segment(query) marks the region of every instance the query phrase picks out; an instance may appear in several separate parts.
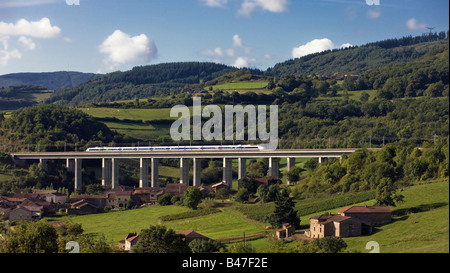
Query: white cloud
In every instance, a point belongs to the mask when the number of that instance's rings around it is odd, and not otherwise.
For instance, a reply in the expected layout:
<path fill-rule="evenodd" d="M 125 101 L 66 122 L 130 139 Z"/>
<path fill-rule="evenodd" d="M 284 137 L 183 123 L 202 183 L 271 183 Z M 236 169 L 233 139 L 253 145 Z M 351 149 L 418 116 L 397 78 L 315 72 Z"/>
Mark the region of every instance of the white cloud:
<path fill-rule="evenodd" d="M 109 69 L 113 69 L 118 66 L 129 63 L 145 63 L 157 57 L 157 49 L 155 43 L 144 34 L 132 37 L 130 35 L 119 30 L 115 30 L 109 37 L 107 37 L 99 47 L 100 52 L 107 55 L 105 62 L 109 67 Z"/>
<path fill-rule="evenodd" d="M 16 49 L 9 50 L 8 38 L 0 36 L 0 65 L 2 65 L 3 66 L 8 64 L 9 60 L 14 59 L 21 59 L 22 56 L 20 52 Z"/>
<path fill-rule="evenodd" d="M 261 10 L 277 13 L 283 12 L 287 10 L 287 0 L 244 0 L 238 13 L 239 14 L 247 16 L 251 14 L 253 12 L 258 8 L 263 9 Z"/>
<path fill-rule="evenodd" d="M 10 23 L 0 22 L 0 35 L 23 36 L 28 36 L 38 38 L 51 38 L 59 36 L 61 32 L 60 28 L 56 26 L 52 26 L 50 22 L 49 18 L 44 17 L 39 21 L 28 21 L 25 19 L 21 19 L 14 23 Z"/>
<path fill-rule="evenodd" d="M 41 5 L 52 4 L 63 1 L 61 0 L 4 0 L 0 2 L 0 8 L 22 7 L 39 6 Z"/>
<path fill-rule="evenodd" d="M 367 15 L 369 19 L 376 19 L 380 17 L 381 15 L 381 11 L 377 10 L 370 10 L 372 9 L 368 10 Z"/>
<path fill-rule="evenodd" d="M 350 47 L 354 46 L 353 45 L 349 43 L 345 43 L 343 44 L 338 48 L 342 49 Z"/>
<path fill-rule="evenodd" d="M 52 38 L 57 37 L 61 34 L 61 30 L 58 26 L 53 26 L 48 18 L 45 17 L 38 21 L 29 21 L 23 18 L 14 23 L 9 23 L 0 21 L 0 44 L 4 47 L 0 49 L 0 65 L 7 65 L 10 59 L 21 59 L 22 55 L 21 50 L 33 50 L 36 48 L 36 44 L 32 38 Z M 17 48 L 9 49 L 8 47 L 10 40 L 13 40 L 12 47 L 19 46 L 20 50 Z M 30 1 L 36 4 L 46 2 L 44 1 Z M 25 1 L 18 1 L 17 4 L 18 5 Z M 16 42 L 13 41 L 17 38 Z"/>
<path fill-rule="evenodd" d="M 353 46 L 349 43 L 345 43 L 338 47 L 335 46 L 333 42 L 329 39 L 325 38 L 321 39 L 315 39 L 305 44 L 298 47 L 292 49 L 292 57 L 294 58 L 298 58 L 311 54 L 328 50 L 330 50 L 338 48 L 345 48 Z"/>
<path fill-rule="evenodd" d="M 415 18 L 411 18 L 406 22 L 406 26 L 411 30 L 425 30 L 427 27 L 427 25 L 423 24 L 419 24 Z"/>
<path fill-rule="evenodd" d="M 227 4 L 228 0 L 200 0 L 205 3 L 205 5 L 209 6 L 210 7 L 223 7 Z"/>
<path fill-rule="evenodd" d="M 248 61 L 243 57 L 238 57 L 235 61 L 233 65 L 235 67 L 239 68 L 248 67 L 249 65 Z"/>
<path fill-rule="evenodd" d="M 217 63 L 222 63 L 226 64 L 240 68 L 244 67 L 248 67 L 257 62 L 255 59 L 250 57 L 251 52 L 252 48 L 247 46 L 242 42 L 242 38 L 236 33 L 232 38 L 232 43 L 231 47 L 227 48 L 217 47 L 213 49 L 206 49 L 199 52 L 199 55 L 205 57 L 210 61 Z"/>
<path fill-rule="evenodd" d="M 28 38 L 24 36 L 21 36 L 18 40 L 21 45 L 27 50 L 31 50 L 35 49 L 36 44 L 34 42 L 31 38 Z"/>
<path fill-rule="evenodd" d="M 242 40 L 239 36 L 238 34 L 235 34 L 232 39 L 233 41 L 233 46 L 236 47 L 241 47 L 243 46 L 242 41 Z"/>
<path fill-rule="evenodd" d="M 241 15 L 248 16 L 253 12 L 258 9 L 271 12 L 278 13 L 283 12 L 287 10 L 288 0 L 238 0 L 242 2 L 239 10 L 236 12 Z M 199 0 L 209 7 L 220 7 L 222 8 L 226 6 L 229 0 Z"/>

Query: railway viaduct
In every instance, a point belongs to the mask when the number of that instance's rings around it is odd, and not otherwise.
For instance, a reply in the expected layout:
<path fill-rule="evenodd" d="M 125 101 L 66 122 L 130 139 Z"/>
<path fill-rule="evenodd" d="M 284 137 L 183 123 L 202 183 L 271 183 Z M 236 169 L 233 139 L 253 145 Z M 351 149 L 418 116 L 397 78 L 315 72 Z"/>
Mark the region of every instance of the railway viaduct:
<path fill-rule="evenodd" d="M 125 158 L 132 159 L 140 159 L 140 187 L 148 187 L 150 182 L 151 187 L 157 186 L 159 160 L 163 158 L 180 158 L 180 183 L 185 183 L 189 185 L 189 168 L 188 159 L 193 159 L 193 180 L 191 185 L 195 186 L 199 186 L 201 182 L 200 179 L 201 170 L 200 159 L 223 158 L 223 178 L 224 182 L 231 186 L 232 180 L 232 159 L 238 159 L 238 178 L 242 178 L 246 173 L 246 160 L 253 158 L 269 158 L 269 176 L 279 177 L 279 158 L 287 158 L 287 170 L 289 171 L 295 164 L 295 158 L 308 157 L 318 158 L 320 164 L 323 158 L 335 157 L 340 158 L 344 155 L 349 155 L 358 149 L 353 149 L 302 149 L 280 150 L 213 150 L 151 151 L 120 151 L 82 152 L 37 152 L 15 153 L 10 154 L 11 158 L 17 163 L 29 160 L 38 160 L 45 165 L 47 160 L 65 160 L 68 171 L 74 173 L 75 181 L 75 190 L 81 189 L 82 183 L 82 177 L 81 172 L 83 160 L 90 159 L 97 159 L 102 161 L 102 185 L 114 188 L 119 186 L 119 170 L 118 161 Z M 149 176 L 149 166 L 151 171 Z"/>

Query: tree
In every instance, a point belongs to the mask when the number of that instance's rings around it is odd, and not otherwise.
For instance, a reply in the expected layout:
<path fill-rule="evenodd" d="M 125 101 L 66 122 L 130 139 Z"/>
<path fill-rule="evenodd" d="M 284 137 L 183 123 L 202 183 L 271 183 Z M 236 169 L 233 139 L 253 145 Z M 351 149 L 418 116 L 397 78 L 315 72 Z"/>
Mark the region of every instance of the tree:
<path fill-rule="evenodd" d="M 188 187 L 184 193 L 184 197 L 183 204 L 187 207 L 193 209 L 197 209 L 197 207 L 201 200 L 202 196 L 202 195 L 199 188 L 191 186 L 192 187 Z"/>
<path fill-rule="evenodd" d="M 257 189 L 256 193 L 259 197 L 260 201 L 264 203 L 267 202 L 268 192 L 268 191 L 265 185 L 260 185 Z"/>
<path fill-rule="evenodd" d="M 172 203 L 172 199 L 173 195 L 170 193 L 166 193 L 162 195 L 158 198 L 158 201 L 157 201 L 159 205 L 164 206 L 173 204 Z"/>
<path fill-rule="evenodd" d="M 131 253 L 190 253 L 190 248 L 184 240 L 184 235 L 176 234 L 174 230 L 165 228 L 165 226 L 159 225 L 152 226 L 147 229 L 143 229 L 140 235 L 138 243 L 131 249 Z"/>
<path fill-rule="evenodd" d="M 223 187 L 216 191 L 215 196 L 215 198 L 223 200 L 222 201 L 222 202 L 229 197 L 230 191 L 228 187 Z"/>
<path fill-rule="evenodd" d="M 267 174 L 268 167 L 263 163 L 265 162 L 257 161 L 253 161 L 255 162 L 251 162 L 247 167 L 247 176 L 251 177 L 252 178 L 261 177 L 265 177 Z"/>
<path fill-rule="evenodd" d="M 204 169 L 201 173 L 201 181 L 205 183 L 206 184 L 217 183 L 217 182 L 222 180 L 222 168 L 218 163 L 217 161 L 211 160 L 209 163 L 208 167 Z"/>
<path fill-rule="evenodd" d="M 250 244 L 249 243 L 239 242 L 240 243 L 235 243 L 230 245 L 228 250 L 229 250 L 230 253 L 255 253 L 256 251 L 254 247 Z"/>
<path fill-rule="evenodd" d="M 363 92 L 360 97 L 360 101 L 363 102 L 367 102 L 369 100 L 370 96 L 367 92 Z"/>
<path fill-rule="evenodd" d="M 7 234 L 6 239 L 0 246 L 1 252 L 12 253 L 54 253 L 58 251 L 58 235 L 56 229 L 47 222 L 40 221 L 38 222 L 21 222 L 12 230 Z"/>
<path fill-rule="evenodd" d="M 310 159 L 304 163 L 304 167 L 310 172 L 312 172 L 319 166 L 318 162 L 316 158 L 312 158 Z"/>
<path fill-rule="evenodd" d="M 442 94 L 444 90 L 444 85 L 441 80 L 440 82 L 430 84 L 426 90 L 425 89 L 425 94 L 430 97 L 435 97 L 442 96 Z"/>
<path fill-rule="evenodd" d="M 291 182 L 296 182 L 300 180 L 300 176 L 303 171 L 305 171 L 306 170 L 298 166 L 294 166 L 294 167 L 290 169 L 291 170 L 286 173 L 287 179 Z"/>
<path fill-rule="evenodd" d="M 356 81 L 354 77 L 352 76 L 346 76 L 344 79 L 342 86 L 345 89 L 343 90 L 351 91 L 355 90 L 356 86 Z"/>
<path fill-rule="evenodd" d="M 213 240 L 205 240 L 195 239 L 189 243 L 189 249 L 190 247 L 192 253 L 211 253 L 218 252 L 225 248 L 225 245 L 217 241 Z"/>
<path fill-rule="evenodd" d="M 240 188 L 236 194 L 235 196 L 235 200 L 239 202 L 245 202 L 249 200 L 250 194 L 247 188 Z"/>
<path fill-rule="evenodd" d="M 347 245 L 344 240 L 332 236 L 321 238 L 314 240 L 312 244 L 317 247 L 321 250 L 326 253 L 336 253 L 340 252 L 345 249 Z"/>
<path fill-rule="evenodd" d="M 280 193 L 275 201 L 275 207 L 274 212 L 266 217 L 266 221 L 270 223 L 272 226 L 279 227 L 284 223 L 289 223 L 296 228 L 300 228 L 300 220 L 295 209 L 295 204 L 290 196 L 287 190 L 283 189 Z"/>
<path fill-rule="evenodd" d="M 376 204 L 379 205 L 393 206 L 395 207 L 398 202 L 402 202 L 404 198 L 404 196 L 398 193 L 397 192 L 397 188 L 391 178 L 382 178 L 377 188 L 376 189 Z"/>

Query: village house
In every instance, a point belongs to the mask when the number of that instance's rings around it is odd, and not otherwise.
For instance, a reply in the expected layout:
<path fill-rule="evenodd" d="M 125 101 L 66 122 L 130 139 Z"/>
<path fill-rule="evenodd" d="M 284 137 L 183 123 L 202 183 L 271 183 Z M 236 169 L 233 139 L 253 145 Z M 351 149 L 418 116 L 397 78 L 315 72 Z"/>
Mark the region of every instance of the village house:
<path fill-rule="evenodd" d="M 214 191 L 215 192 L 216 192 L 222 188 L 226 188 L 228 189 L 230 188 L 228 184 L 226 182 L 222 181 L 222 182 L 217 183 L 211 186 Z"/>
<path fill-rule="evenodd" d="M 16 208 L 11 210 L 9 214 L 9 220 L 11 221 L 28 220 L 37 220 L 41 218 L 41 214 L 42 206 L 34 205 L 30 205 L 28 206 L 20 206 Z"/>
<path fill-rule="evenodd" d="M 165 193 L 165 189 L 158 187 L 146 187 L 144 188 L 138 188 L 134 190 L 133 195 L 134 196 L 138 199 L 139 199 L 139 203 L 144 204 L 156 204 L 158 200 L 159 197 Z"/>
<path fill-rule="evenodd" d="M 207 237 L 192 230 L 187 230 L 180 232 L 177 234 L 181 234 L 185 236 L 184 241 L 188 244 L 194 240 L 207 240 L 205 241 L 211 240 L 211 239 Z"/>
<path fill-rule="evenodd" d="M 90 203 L 96 207 L 101 208 L 105 208 L 107 204 L 107 199 L 109 198 L 105 195 L 94 195 L 83 194 L 79 195 L 74 195 L 70 196 L 70 198 L 69 203 L 72 204 L 77 202 L 81 200 L 89 201 Z"/>
<path fill-rule="evenodd" d="M 391 222 L 391 217 L 392 211 L 386 206 L 353 206 L 344 209 L 338 210 L 338 214 L 328 214 L 316 216 L 310 218 L 310 229 L 307 233 L 310 238 L 321 238 L 329 236 L 334 236 L 340 238 L 359 236 L 365 234 L 371 234 L 374 226 L 381 225 Z"/>
<path fill-rule="evenodd" d="M 201 192 L 203 197 L 205 197 L 209 196 L 210 193 L 214 192 L 214 190 L 212 186 L 208 185 L 201 184 L 198 188 L 199 188 L 200 192 Z"/>
<path fill-rule="evenodd" d="M 54 193 L 49 193 L 45 195 L 45 201 L 51 203 L 59 204 L 63 204 L 67 202 L 67 195 L 62 193 L 56 192 L 52 192 Z"/>
<path fill-rule="evenodd" d="M 89 201 L 93 199 L 88 200 L 82 199 L 78 201 L 73 203 L 72 202 L 70 208 L 66 208 L 66 213 L 69 215 L 84 215 L 89 214 L 102 212 L 104 208 L 105 207 L 99 207 L 91 201 Z"/>
<path fill-rule="evenodd" d="M 184 194 L 184 191 L 189 187 L 187 184 L 183 183 L 167 183 L 165 188 L 165 192 L 177 196 L 181 198 Z"/>
<path fill-rule="evenodd" d="M 282 228 L 277 230 L 276 233 L 277 238 L 280 239 L 284 239 L 292 236 L 295 232 L 295 227 L 291 225 L 288 223 L 284 223 L 282 226 Z"/>

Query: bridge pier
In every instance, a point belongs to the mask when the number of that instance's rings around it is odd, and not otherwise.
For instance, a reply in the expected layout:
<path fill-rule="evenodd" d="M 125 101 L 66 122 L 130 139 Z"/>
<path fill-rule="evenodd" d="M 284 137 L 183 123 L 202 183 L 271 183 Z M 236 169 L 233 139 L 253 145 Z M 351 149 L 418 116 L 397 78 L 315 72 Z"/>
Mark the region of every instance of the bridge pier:
<path fill-rule="evenodd" d="M 147 158 L 140 158 L 140 178 L 139 187 L 141 188 L 150 186 L 149 185 L 149 159 Z"/>
<path fill-rule="evenodd" d="M 199 158 L 193 158 L 193 186 L 200 186 L 201 182 L 201 159 Z"/>
<path fill-rule="evenodd" d="M 180 181 L 178 182 L 189 185 L 189 163 L 188 158 L 180 158 Z"/>
<path fill-rule="evenodd" d="M 246 174 L 246 158 L 238 158 L 238 179 L 242 179 Z"/>
<path fill-rule="evenodd" d="M 318 160 L 319 166 L 323 164 L 326 164 L 328 160 L 328 157 L 319 157 Z"/>
<path fill-rule="evenodd" d="M 75 191 L 82 188 L 82 159 L 75 158 L 74 161 L 74 167 L 75 171 L 74 180 L 74 191 Z"/>
<path fill-rule="evenodd" d="M 274 177 L 278 178 L 279 176 L 279 158 L 271 157 L 269 159 L 269 175 L 270 177 Z"/>
<path fill-rule="evenodd" d="M 113 189 L 119 186 L 119 168 L 118 159 L 114 158 L 112 158 L 111 161 L 112 165 L 111 178 L 111 183 L 112 181 L 111 188 Z"/>
<path fill-rule="evenodd" d="M 39 164 L 42 166 L 43 170 L 47 170 L 47 160 L 45 159 L 41 159 L 43 158 L 39 159 Z"/>
<path fill-rule="evenodd" d="M 151 161 L 151 187 L 155 187 L 159 186 L 159 181 L 158 183 L 159 177 L 159 159 L 157 158 L 152 158 Z"/>
<path fill-rule="evenodd" d="M 75 171 L 75 163 L 74 159 L 67 158 L 66 161 L 66 167 L 68 172 L 70 173 L 74 173 Z"/>
<path fill-rule="evenodd" d="M 223 180 L 227 185 L 231 187 L 232 185 L 232 158 L 223 158 Z"/>
<path fill-rule="evenodd" d="M 112 163 L 111 159 L 106 158 L 102 158 L 102 186 L 106 187 L 111 185 L 111 177 L 112 177 L 111 173 Z"/>
<path fill-rule="evenodd" d="M 295 165 L 295 157 L 288 157 L 287 160 L 287 172 L 289 172 Z M 291 181 L 290 182 L 288 178 L 286 181 L 288 185 L 289 185 Z"/>

